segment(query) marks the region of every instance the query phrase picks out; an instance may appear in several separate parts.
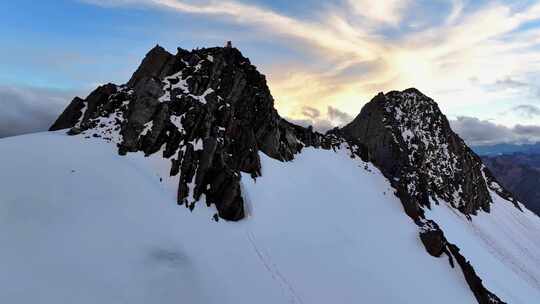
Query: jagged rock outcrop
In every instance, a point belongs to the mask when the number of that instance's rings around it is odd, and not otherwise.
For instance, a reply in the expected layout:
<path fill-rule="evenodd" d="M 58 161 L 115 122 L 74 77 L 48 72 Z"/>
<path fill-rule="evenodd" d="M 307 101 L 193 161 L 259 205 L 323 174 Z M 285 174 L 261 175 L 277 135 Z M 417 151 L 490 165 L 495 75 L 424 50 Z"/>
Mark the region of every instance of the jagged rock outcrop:
<path fill-rule="evenodd" d="M 505 302 L 501 300 L 498 296 L 491 292 L 483 285 L 482 280 L 476 273 L 473 267 L 470 263 L 460 252 L 460 249 L 456 245 L 448 243 L 447 246 L 448 250 L 455 259 L 462 270 L 466 281 L 478 302 L 480 304 L 504 304 Z"/>
<path fill-rule="evenodd" d="M 175 63 L 175 56 L 166 51 L 163 47 L 157 45 L 146 55 L 141 64 L 135 72 L 130 79 L 127 84 L 130 87 L 136 87 L 139 81 L 145 79 L 162 79 L 170 74 L 170 69 L 172 69 Z"/>
<path fill-rule="evenodd" d="M 76 96 L 73 100 L 55 122 L 48 131 L 52 131 L 75 127 L 77 131 L 81 129 L 87 129 L 94 126 L 89 121 L 98 117 L 103 112 L 97 110 L 104 107 L 108 103 L 109 97 L 117 91 L 117 87 L 113 84 L 110 83 L 99 87 L 95 90 L 84 100 Z"/>
<path fill-rule="evenodd" d="M 491 292 L 483 285 L 482 280 L 476 273 L 470 262 L 460 253 L 460 249 L 454 244 L 448 242 L 443 232 L 437 224 L 431 220 L 422 220 L 420 225 L 420 238 L 426 249 L 429 254 L 435 257 L 440 257 L 444 252 L 447 256 L 450 264 L 453 269 L 455 266 L 455 260 L 461 269 L 465 279 L 479 304 L 501 304 L 506 303 Z"/>
<path fill-rule="evenodd" d="M 178 202 L 191 208 L 205 194 L 207 204 L 215 204 L 221 218 L 237 221 L 245 216 L 240 184 L 241 172 L 249 173 L 253 178 L 261 176 L 260 151 L 278 160 L 289 161 L 306 145 L 329 149 L 340 144 L 341 140 L 334 136 L 325 136 L 312 130 L 289 123 L 280 117 L 274 107 L 274 102 L 266 83 L 265 77 L 236 48 L 208 48 L 190 51 L 179 49 L 175 56 L 157 45 L 146 56 L 140 66 L 126 85 L 118 86 L 110 84 L 98 88 L 84 100 L 77 98 L 65 110 L 50 130 L 70 128 L 69 134 L 89 133 L 117 143 L 120 154 L 143 151 L 147 156 L 162 150 L 163 157 L 171 159 L 171 176 L 179 175 Z"/>
<path fill-rule="evenodd" d="M 420 227 L 420 238 L 428 253 L 435 257 L 439 257 L 445 252 L 445 248 L 447 244 L 444 234 L 437 224 L 431 220 L 425 220 Z"/>
<path fill-rule="evenodd" d="M 443 199 L 466 215 L 476 214 L 479 209 L 489 212 L 492 200 L 489 192 L 493 191 L 513 202 L 519 207 L 508 191 L 499 185 L 482 163 L 480 158 L 469 148 L 459 136 L 452 131 L 446 118 L 433 100 L 415 89 L 408 89 L 401 92 L 393 91 L 386 94 L 380 93 L 364 106 L 360 114 L 350 123 L 340 130 L 345 138 L 358 141 L 367 147 L 369 160 L 377 165 L 397 190 L 407 214 L 414 219 L 421 218 L 424 207 L 430 207 L 431 203 Z"/>

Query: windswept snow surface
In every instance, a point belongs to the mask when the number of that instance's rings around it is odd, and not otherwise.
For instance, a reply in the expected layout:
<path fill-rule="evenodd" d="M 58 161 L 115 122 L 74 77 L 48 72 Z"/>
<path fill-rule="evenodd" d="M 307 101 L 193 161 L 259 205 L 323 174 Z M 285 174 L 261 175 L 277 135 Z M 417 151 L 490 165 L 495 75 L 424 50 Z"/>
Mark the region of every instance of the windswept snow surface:
<path fill-rule="evenodd" d="M 488 289 L 496 294 L 503 300 L 509 303 L 540 303 L 540 218 L 522 205 L 523 213 L 514 207 L 512 203 L 505 200 L 492 191 L 493 202 L 490 213 L 480 212 L 470 220 L 444 203 L 427 212 L 427 217 L 436 221 L 443 230 L 447 239 L 458 246 L 464 256 L 468 258 L 485 285 Z"/>
<path fill-rule="evenodd" d="M 400 203 L 379 171 L 357 159 L 353 160 L 345 152 L 305 149 L 293 162 L 283 163 L 261 155 L 263 176 L 254 181 L 247 175 L 243 176 L 243 192 L 249 206 L 249 218 L 237 223 L 210 220 L 215 211 L 200 201 L 193 212 L 175 204 L 176 178 L 168 178 L 168 161 L 156 156 L 145 158 L 141 153 L 118 157 L 115 146 L 98 139 L 66 136 L 59 132 L 13 137 L 0 140 L 0 241 L 1 245 L 0 303 L 306 303 L 476 303 L 459 269 L 451 269 L 446 258 L 433 258 L 426 253 L 418 237 L 417 228 L 404 213 Z"/>

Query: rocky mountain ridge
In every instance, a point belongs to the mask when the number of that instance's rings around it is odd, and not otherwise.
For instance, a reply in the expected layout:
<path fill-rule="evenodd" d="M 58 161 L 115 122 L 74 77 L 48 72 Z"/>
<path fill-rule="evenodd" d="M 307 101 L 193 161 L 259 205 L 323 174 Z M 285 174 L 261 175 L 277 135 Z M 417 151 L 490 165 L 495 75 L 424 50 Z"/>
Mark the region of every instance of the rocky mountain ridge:
<path fill-rule="evenodd" d="M 359 141 L 366 147 L 369 154 L 369 160 L 378 166 L 396 188 L 408 215 L 415 219 L 421 218 L 423 206 L 429 208 L 433 202 L 437 204 L 440 199 L 446 201 L 466 215 L 474 215 L 480 210 L 489 212 L 492 201 L 489 191 L 492 191 L 512 202 L 519 209 L 516 199 L 497 182 L 488 169 L 483 165 L 481 160 L 450 127 L 449 122 L 433 100 L 416 89 L 411 88 L 401 92 L 393 91 L 386 94 L 380 93 L 364 106 L 360 114 L 350 123 L 342 128 L 341 132 L 346 139 Z"/>
<path fill-rule="evenodd" d="M 339 144 L 339 140 L 287 122 L 278 115 L 264 76 L 235 48 L 209 48 L 187 51 L 179 48 L 176 55 L 171 54 L 157 45 L 146 56 L 127 84 L 119 86 L 112 84 L 100 86 L 85 99 L 75 98 L 49 130 L 70 128 L 69 133 L 75 135 L 81 133 L 115 142 L 118 146 L 120 154 L 141 151 L 148 155 L 158 152 L 164 146 L 163 157 L 171 159 L 171 175 L 180 175 L 178 190 L 178 203 L 192 208 L 204 193 L 208 204 L 215 204 L 221 217 L 228 220 L 238 220 L 244 218 L 244 209 L 240 186 L 240 172 L 247 172 L 254 178 L 260 176 L 259 150 L 278 160 L 289 161 L 305 146 L 313 146 L 328 149 Z"/>
<path fill-rule="evenodd" d="M 470 219 L 479 212 L 489 212 L 492 202 L 492 192 L 505 199 L 521 210 L 519 203 L 506 189 L 499 184 L 480 159 L 450 127 L 449 122 L 433 100 L 414 88 L 402 91 L 392 91 L 386 94 L 380 93 L 364 106 L 358 116 L 350 123 L 340 129 L 330 131 L 329 133 L 337 134 L 345 140 L 359 144 L 365 152 L 367 160 L 375 164 L 388 179 L 396 190 L 396 195 L 400 198 L 405 212 L 418 225 L 420 238 L 429 254 L 435 257 L 446 255 L 452 268 L 455 267 L 455 261 L 459 265 L 469 286 L 479 303 L 505 303 L 485 287 L 473 267 L 461 253 L 459 248 L 447 239 L 443 231 L 436 222 L 425 217 L 425 209 L 431 209 L 433 204 L 445 201 Z"/>
<path fill-rule="evenodd" d="M 244 218 L 245 211 L 239 172 L 249 173 L 254 179 L 261 176 L 260 152 L 280 161 L 290 161 L 305 147 L 328 149 L 348 149 L 352 158 L 359 157 L 376 165 L 390 181 L 402 203 L 405 211 L 418 226 L 420 238 L 429 254 L 438 257 L 446 253 L 453 268 L 456 260 L 479 303 L 503 303 L 498 297 L 485 288 L 472 266 L 460 252 L 459 248 L 448 240 L 437 223 L 425 217 L 424 210 L 443 200 L 470 218 L 479 212 L 489 212 L 493 193 L 506 199 L 519 209 L 519 204 L 495 179 L 472 150 L 451 130 L 447 120 L 433 100 L 414 89 L 377 95 L 349 125 L 323 134 L 291 123 L 279 116 L 264 76 L 236 48 L 206 48 L 190 51 L 179 49 L 175 56 L 157 45 L 146 56 L 137 70 L 125 85 L 107 84 L 99 87 L 85 99 L 75 98 L 49 130 L 69 129 L 68 134 L 90 137 L 98 137 L 117 144 L 119 154 L 141 151 L 148 155 L 160 152 L 163 157 L 171 161 L 170 176 L 179 176 L 177 202 L 191 209 L 204 194 L 207 205 L 215 204 L 220 218 L 235 221 Z"/>

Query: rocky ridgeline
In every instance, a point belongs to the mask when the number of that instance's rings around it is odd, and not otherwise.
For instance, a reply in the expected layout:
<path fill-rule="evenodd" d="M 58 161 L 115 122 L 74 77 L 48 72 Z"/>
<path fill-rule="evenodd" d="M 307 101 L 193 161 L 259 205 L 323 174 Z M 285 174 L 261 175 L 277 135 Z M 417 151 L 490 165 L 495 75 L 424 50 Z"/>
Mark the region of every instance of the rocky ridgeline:
<path fill-rule="evenodd" d="M 479 303 L 503 303 L 498 297 L 485 288 L 472 266 L 460 252 L 459 248 L 447 240 L 438 224 L 426 218 L 424 210 L 440 200 L 446 201 L 469 218 L 480 210 L 490 212 L 491 191 L 520 207 L 509 192 L 499 185 L 477 155 L 471 151 L 461 138 L 452 131 L 447 120 L 434 101 L 415 89 L 379 94 L 368 103 L 353 121 L 341 129 L 337 128 L 324 135 L 288 122 L 278 115 L 264 76 L 235 48 L 207 48 L 190 51 L 179 49 L 175 56 L 157 46 L 147 54 L 142 63 L 127 84 L 119 86 L 112 84 L 100 86 L 85 99 L 75 97 L 49 130 L 69 129 L 68 134 L 99 138 L 116 143 L 120 154 L 141 151 L 148 155 L 161 152 L 163 157 L 171 160 L 170 176 L 178 176 L 178 203 L 192 209 L 204 193 L 208 205 L 215 204 L 220 217 L 229 220 L 238 220 L 244 218 L 244 204 L 240 186 L 241 172 L 249 173 L 254 179 L 261 175 L 260 151 L 280 161 L 291 161 L 303 148 L 309 146 L 326 149 L 347 149 L 351 156 L 373 162 L 391 182 L 407 213 L 419 228 L 420 238 L 429 254 L 436 257 L 446 254 L 452 267 L 459 265 L 469 286 Z"/>
<path fill-rule="evenodd" d="M 289 123 L 280 117 L 274 107 L 274 102 L 266 83 L 265 77 L 235 48 L 208 48 L 189 51 L 178 49 L 177 55 L 173 55 L 157 45 L 146 56 L 127 84 L 120 86 L 109 84 L 100 86 L 85 99 L 75 98 L 49 130 L 70 129 L 67 133 L 98 137 L 117 143 L 120 155 L 141 150 L 147 155 L 162 151 L 163 157 L 171 159 L 171 176 L 179 175 L 178 202 L 192 208 L 204 193 L 208 205 L 215 204 L 220 217 L 229 220 L 238 220 L 244 218 L 244 207 L 240 184 L 241 172 L 246 172 L 255 178 L 261 175 L 259 150 L 273 158 L 284 161 L 292 160 L 303 147 L 310 146 L 328 149 L 340 145 L 340 139 L 334 136 L 325 136 L 312 130 Z"/>
<path fill-rule="evenodd" d="M 519 207 L 511 194 L 498 184 L 482 163 L 481 159 L 469 148 L 459 136 L 452 131 L 446 118 L 433 100 L 415 89 L 408 89 L 402 92 L 394 91 L 384 94 L 380 93 L 364 106 L 359 115 L 350 123 L 340 130 L 344 137 L 357 140 L 367 147 L 369 160 L 379 167 L 396 189 L 407 214 L 415 220 L 423 216 L 423 207 L 430 207 L 432 202 L 438 203 L 440 199 L 446 201 L 466 215 L 476 214 L 479 209 L 489 212 L 492 201 L 490 190 L 509 200 Z"/>
<path fill-rule="evenodd" d="M 350 141 L 358 142 L 368 154 L 364 157 L 375 164 L 390 181 L 402 203 L 405 211 L 419 227 L 419 236 L 429 254 L 436 257 L 446 254 L 452 267 L 457 263 L 460 267 L 469 286 L 479 304 L 505 303 L 486 288 L 472 266 L 460 252 L 458 247 L 447 240 L 441 228 L 432 220 L 426 218 L 424 208 L 430 208 L 433 202 L 437 204 L 441 200 L 448 202 L 451 206 L 459 210 L 469 218 L 480 210 L 489 212 L 492 201 L 491 191 L 501 196 L 520 208 L 517 202 L 494 178 L 479 158 L 450 127 L 448 121 L 433 100 L 415 89 L 408 89 L 401 92 L 393 91 L 386 94 L 380 93 L 364 106 L 359 115 L 350 123 L 341 129 L 331 131 Z"/>

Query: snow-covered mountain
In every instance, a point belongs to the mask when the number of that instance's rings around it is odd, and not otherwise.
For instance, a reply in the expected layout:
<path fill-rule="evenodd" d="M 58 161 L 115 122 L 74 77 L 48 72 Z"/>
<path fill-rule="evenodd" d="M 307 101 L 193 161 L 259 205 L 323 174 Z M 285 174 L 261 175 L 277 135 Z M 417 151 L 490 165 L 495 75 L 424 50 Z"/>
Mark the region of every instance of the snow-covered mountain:
<path fill-rule="evenodd" d="M 127 85 L 102 85 L 84 99 L 76 97 L 47 132 L 0 140 L 0 182 L 0 240 L 5 246 L 0 255 L 6 269 L 0 273 L 0 303 L 409 303 L 535 303 L 540 297 L 540 219 L 515 200 L 495 179 L 481 161 L 451 129 L 434 101 L 414 89 L 377 95 L 348 126 L 323 134 L 288 122 L 278 115 L 264 77 L 236 48 L 209 48 L 190 51 L 179 49 L 175 56 L 158 46 L 149 52 Z"/>

